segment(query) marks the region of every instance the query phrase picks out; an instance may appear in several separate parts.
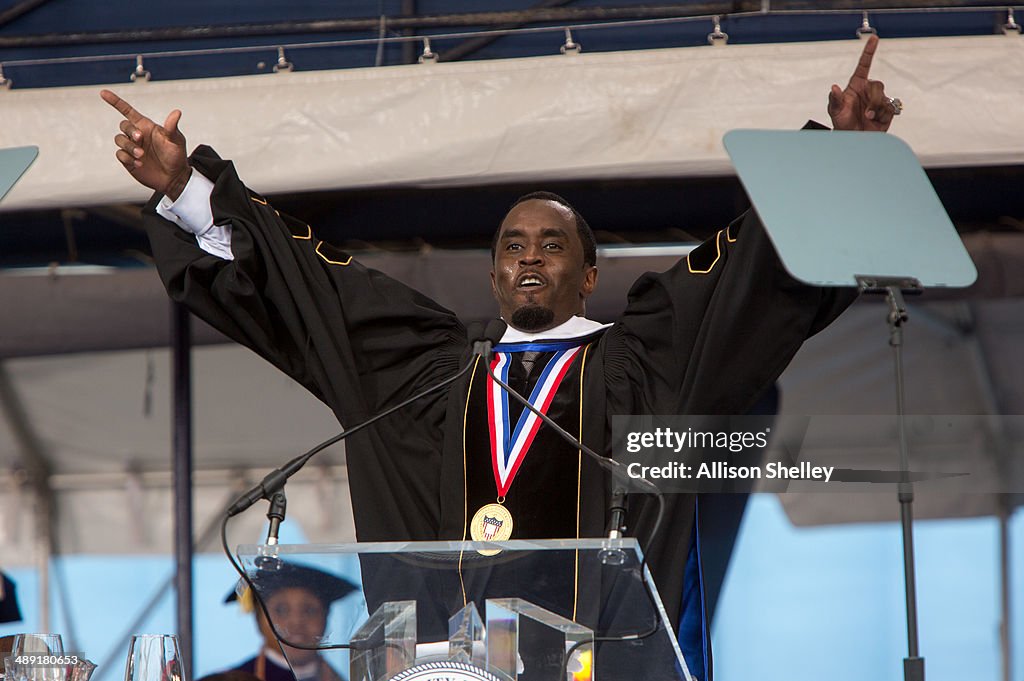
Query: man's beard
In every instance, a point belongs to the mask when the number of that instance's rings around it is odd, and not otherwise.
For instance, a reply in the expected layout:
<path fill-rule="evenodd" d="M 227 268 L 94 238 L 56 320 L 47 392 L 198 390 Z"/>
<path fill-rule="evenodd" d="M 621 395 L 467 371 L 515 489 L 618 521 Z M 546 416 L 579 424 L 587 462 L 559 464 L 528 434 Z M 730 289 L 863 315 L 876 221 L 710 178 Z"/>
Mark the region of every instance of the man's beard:
<path fill-rule="evenodd" d="M 512 327 L 527 332 L 544 330 L 550 327 L 554 319 L 554 311 L 550 308 L 539 305 L 526 305 L 514 311 L 509 322 Z"/>

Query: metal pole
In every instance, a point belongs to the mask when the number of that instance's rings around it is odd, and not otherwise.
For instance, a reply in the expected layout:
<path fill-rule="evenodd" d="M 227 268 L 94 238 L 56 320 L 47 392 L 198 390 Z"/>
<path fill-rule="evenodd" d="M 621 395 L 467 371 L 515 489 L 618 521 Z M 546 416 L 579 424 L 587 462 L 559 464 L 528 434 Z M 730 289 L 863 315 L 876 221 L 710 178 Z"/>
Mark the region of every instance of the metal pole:
<path fill-rule="evenodd" d="M 1008 501 L 1008 495 L 1000 495 L 999 521 L 1000 579 L 1001 588 L 1000 593 L 1001 612 L 1000 629 L 1000 646 L 1002 653 L 1002 681 L 1011 681 L 1012 675 L 1011 614 L 1010 548 L 1009 525 L 1010 512 Z"/>
<path fill-rule="evenodd" d="M 50 576 L 49 565 L 51 557 L 51 543 L 50 524 L 46 507 L 49 503 L 44 499 L 36 497 L 37 511 L 35 515 L 36 521 L 34 529 L 36 533 L 36 565 L 38 572 L 39 626 L 40 632 L 50 632 Z"/>
<path fill-rule="evenodd" d="M 193 592 L 192 573 L 193 553 L 192 530 L 192 411 L 190 317 L 186 307 L 177 303 L 172 303 L 171 342 L 172 346 L 173 398 L 173 457 L 172 470 L 174 497 L 174 541 L 177 626 L 184 677 L 191 678 L 193 654 L 193 616 L 192 612 Z"/>
<path fill-rule="evenodd" d="M 412 42 L 403 42 L 401 48 L 401 63 L 406 64 L 413 64 L 417 62 L 416 44 Z M 401 0 L 400 13 L 402 17 L 409 17 L 416 16 L 417 12 L 417 4 L 416 0 Z M 402 31 L 402 35 L 407 36 L 413 36 L 416 32 L 414 28 L 407 28 Z"/>
<path fill-rule="evenodd" d="M 523 10 L 473 12 L 389 17 L 387 23 L 391 31 L 440 29 L 445 28 L 564 23 L 709 16 L 763 12 L 762 0 L 721 0 L 709 2 L 677 3 L 615 7 L 546 7 Z M 223 25 L 212 25 L 131 30 L 24 35 L 0 37 L 0 48 L 37 47 L 83 44 L 98 44 L 160 40 L 198 40 L 218 38 L 359 32 L 375 32 L 379 30 L 380 16 L 354 18 Z M 834 0 L 827 5 L 830 10 L 847 10 L 858 13 L 867 10 L 900 10 L 958 8 L 974 5 L 984 9 L 990 8 L 989 0 L 980 0 L 966 3 L 962 0 Z M 777 0 L 772 7 L 773 11 L 814 11 L 822 9 L 821 3 L 814 0 Z"/>
<path fill-rule="evenodd" d="M 886 288 L 890 311 L 888 317 L 890 328 L 890 344 L 894 352 L 896 381 L 897 417 L 901 478 L 898 494 L 903 544 L 908 645 L 908 655 L 904 660 L 904 681 L 924 681 L 924 660 L 919 653 L 916 587 L 913 540 L 913 489 L 908 477 L 909 459 L 905 425 L 905 401 L 902 358 L 902 326 L 907 320 L 906 306 L 899 286 L 889 284 Z"/>
<path fill-rule="evenodd" d="M 469 56 L 488 46 L 503 36 L 497 35 L 490 35 L 467 40 L 442 52 L 441 57 L 443 61 L 456 61 Z M 538 4 L 526 11 L 556 7 L 569 4 L 576 0 L 542 0 Z M 509 29 L 518 28 L 524 24 L 511 24 L 500 27 Z"/>
<path fill-rule="evenodd" d="M 12 6 L 0 13 L 0 27 L 6 26 L 22 16 L 49 2 L 49 0 L 25 0 Z"/>

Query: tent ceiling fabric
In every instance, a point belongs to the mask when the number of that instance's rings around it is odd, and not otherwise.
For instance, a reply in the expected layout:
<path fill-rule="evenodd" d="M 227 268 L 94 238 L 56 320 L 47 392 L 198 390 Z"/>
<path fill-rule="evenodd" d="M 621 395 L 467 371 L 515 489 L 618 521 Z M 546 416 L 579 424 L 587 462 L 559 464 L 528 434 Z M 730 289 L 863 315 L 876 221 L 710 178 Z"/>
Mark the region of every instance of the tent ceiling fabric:
<path fill-rule="evenodd" d="M 205 141 L 236 162 L 241 175 L 260 193 L 398 185 L 446 186 L 500 182 L 722 174 L 731 170 L 720 140 L 727 130 L 744 127 L 795 129 L 811 116 L 823 118 L 829 84 L 848 77 L 862 44 L 851 41 L 670 49 L 188 80 L 120 85 L 116 89 L 140 110 L 160 120 L 174 107 L 184 110 L 183 127 L 192 145 Z M 1019 35 L 886 40 L 876 56 L 872 76 L 886 81 L 888 92 L 902 98 L 907 108 L 894 130 L 909 143 L 927 167 L 1008 164 L 1024 162 L 1024 132 L 1016 113 L 1024 109 L 1024 92 L 1013 86 L 1024 51 Z M 0 130 L 0 147 L 37 144 L 41 155 L 1 206 L 5 210 L 143 201 L 149 193 L 129 179 L 114 158 L 112 140 L 120 116 L 98 98 L 99 86 L 2 91 L 5 123 Z"/>
<path fill-rule="evenodd" d="M 66 553 L 166 553 L 170 548 L 172 514 L 170 490 L 171 440 L 171 367 L 169 350 L 64 355 L 5 362 L 13 388 L 53 470 L 49 485 L 56 491 L 60 550 Z M 196 349 L 193 354 L 194 428 L 194 482 L 196 532 L 220 514 L 229 497 L 241 493 L 240 484 L 255 484 L 266 473 L 340 430 L 332 414 L 306 390 L 249 351 L 234 344 Z M 289 517 L 300 524 L 313 541 L 353 541 L 354 534 L 342 445 L 336 445 L 323 452 L 289 487 Z M 31 493 L 20 484 L 21 447 L 9 423 L 0 417 L 0 518 L 0 552 L 6 565 L 31 563 L 36 530 L 31 527 Z M 231 524 L 233 538 L 257 542 L 265 519 L 257 508 Z"/>
<path fill-rule="evenodd" d="M 136 485 L 136 480 L 122 476 L 123 484 L 110 487 L 89 487 L 57 490 L 57 544 L 61 554 L 163 554 L 171 553 L 173 495 L 169 484 Z M 302 474 L 288 484 L 288 523 L 298 525 L 309 541 L 317 543 L 343 543 L 356 541 L 347 480 L 344 476 Z M 0 511 L 4 512 L 0 546 L 4 568 L 27 567 L 37 564 L 38 536 L 27 511 L 33 502 L 27 493 L 13 493 L 1 474 Z M 194 484 L 193 493 L 195 537 L 199 537 L 222 518 L 225 505 L 243 491 L 227 481 L 216 484 Z M 258 504 L 248 512 L 235 517 L 229 525 L 229 545 L 263 542 L 266 531 L 265 506 Z M 244 476 L 236 469 L 235 480 L 254 485 L 267 470 L 254 471 Z M 197 553 L 221 553 L 219 542 L 209 541 L 196 547 Z"/>
<path fill-rule="evenodd" d="M 41 434 L 45 445 L 65 451 L 54 457 L 56 473 L 69 474 L 122 472 L 129 469 L 165 470 L 171 435 L 171 365 L 168 350 L 155 350 L 24 359 L 6 364 L 35 429 Z M 196 456 L 198 469 L 267 468 L 286 460 L 338 431 L 333 415 L 303 388 L 249 351 L 234 352 L 236 345 L 222 345 L 195 350 L 193 373 L 196 440 L 203 446 Z M 4 464 L 11 464 L 11 434 L 5 430 Z M 319 459 L 339 463 L 338 456 L 327 451 Z M 238 429 L 243 420 L 256 427 Z"/>

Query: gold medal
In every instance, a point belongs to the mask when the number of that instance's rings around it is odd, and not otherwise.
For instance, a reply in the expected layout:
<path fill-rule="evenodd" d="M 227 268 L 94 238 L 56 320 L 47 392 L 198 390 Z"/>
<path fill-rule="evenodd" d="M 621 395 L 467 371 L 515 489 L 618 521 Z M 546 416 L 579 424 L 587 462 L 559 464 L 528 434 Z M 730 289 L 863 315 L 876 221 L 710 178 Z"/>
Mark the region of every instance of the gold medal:
<path fill-rule="evenodd" d="M 470 534 L 473 541 L 505 541 L 511 537 L 513 528 L 513 519 L 509 511 L 502 504 L 492 503 L 483 506 L 475 513 L 470 523 Z"/>

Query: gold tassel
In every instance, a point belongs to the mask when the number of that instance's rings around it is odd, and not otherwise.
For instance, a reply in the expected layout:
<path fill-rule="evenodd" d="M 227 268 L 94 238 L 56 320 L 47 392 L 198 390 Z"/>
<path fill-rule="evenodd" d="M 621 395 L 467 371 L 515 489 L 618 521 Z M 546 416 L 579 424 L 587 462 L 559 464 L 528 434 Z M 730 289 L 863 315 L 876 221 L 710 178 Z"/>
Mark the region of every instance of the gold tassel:
<path fill-rule="evenodd" d="M 241 611 L 245 613 L 251 613 L 254 611 L 255 607 L 254 599 L 252 591 L 246 584 L 238 593 L 238 601 Z"/>

